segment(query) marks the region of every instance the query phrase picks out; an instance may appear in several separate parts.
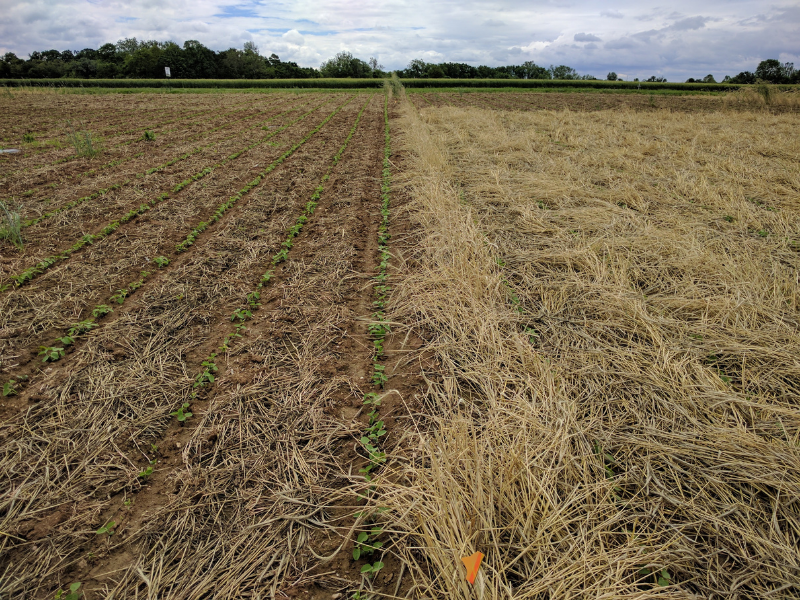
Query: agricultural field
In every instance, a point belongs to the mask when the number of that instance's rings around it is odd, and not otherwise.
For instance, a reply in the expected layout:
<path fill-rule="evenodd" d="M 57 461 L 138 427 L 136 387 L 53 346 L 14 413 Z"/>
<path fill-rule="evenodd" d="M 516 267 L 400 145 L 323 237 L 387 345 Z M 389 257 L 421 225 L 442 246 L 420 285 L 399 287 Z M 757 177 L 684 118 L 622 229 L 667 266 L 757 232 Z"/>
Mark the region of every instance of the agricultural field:
<path fill-rule="evenodd" d="M 0 95 L 0 146 L 21 151 L 0 155 L 0 198 L 5 206 L 0 255 L 0 598 L 329 599 L 428 598 L 797 598 L 800 594 L 800 146 L 795 97 L 746 95 L 711 96 L 403 91 L 372 89 L 80 96 L 19 90 Z M 485 554 L 474 584 L 466 582 L 462 556 Z"/>

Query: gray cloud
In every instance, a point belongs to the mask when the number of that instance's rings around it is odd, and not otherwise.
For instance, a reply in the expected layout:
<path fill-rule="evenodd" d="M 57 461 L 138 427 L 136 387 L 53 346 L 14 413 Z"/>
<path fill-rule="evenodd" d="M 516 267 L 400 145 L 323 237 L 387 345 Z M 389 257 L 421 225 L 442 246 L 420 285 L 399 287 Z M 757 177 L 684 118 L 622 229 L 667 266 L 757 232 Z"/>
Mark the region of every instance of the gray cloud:
<path fill-rule="evenodd" d="M 668 27 L 668 29 L 676 31 L 683 31 L 700 29 L 705 27 L 706 23 L 712 20 L 712 19 L 708 17 L 697 16 L 695 17 L 685 18 L 677 21 Z"/>
<path fill-rule="evenodd" d="M 650 0 L 616 0 L 598 14 L 597 3 L 590 0 L 439 0 L 387 0 L 377 3 L 330 0 L 284 0 L 272 3 L 263 0 L 174 0 L 166 4 L 157 0 L 0 0 L 0 53 L 13 52 L 25 58 L 32 50 L 91 48 L 126 37 L 178 41 L 195 38 L 217 51 L 254 41 L 265 55 L 274 53 L 305 66 L 316 66 L 342 49 L 365 59 L 374 55 L 388 68 L 403 68 L 413 57 L 429 61 L 455 61 L 476 64 L 518 64 L 530 59 L 541 65 L 565 64 L 600 77 L 613 70 L 630 78 L 659 74 L 676 81 L 713 73 L 717 79 L 755 66 L 766 57 L 800 64 L 800 8 L 794 0 L 704 0 L 700 16 L 697 1 L 674 0 L 668 5 Z"/>

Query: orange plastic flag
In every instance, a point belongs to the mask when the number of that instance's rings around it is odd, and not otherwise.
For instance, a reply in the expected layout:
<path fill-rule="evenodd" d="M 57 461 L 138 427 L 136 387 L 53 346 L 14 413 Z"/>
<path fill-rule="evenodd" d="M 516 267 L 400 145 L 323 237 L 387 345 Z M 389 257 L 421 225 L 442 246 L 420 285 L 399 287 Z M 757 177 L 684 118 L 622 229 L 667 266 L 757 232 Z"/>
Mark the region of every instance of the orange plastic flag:
<path fill-rule="evenodd" d="M 466 578 L 469 583 L 474 585 L 474 581 L 477 575 L 480 564 L 484 556 L 481 552 L 477 552 L 470 556 L 460 558 L 465 565 L 467 570 Z"/>

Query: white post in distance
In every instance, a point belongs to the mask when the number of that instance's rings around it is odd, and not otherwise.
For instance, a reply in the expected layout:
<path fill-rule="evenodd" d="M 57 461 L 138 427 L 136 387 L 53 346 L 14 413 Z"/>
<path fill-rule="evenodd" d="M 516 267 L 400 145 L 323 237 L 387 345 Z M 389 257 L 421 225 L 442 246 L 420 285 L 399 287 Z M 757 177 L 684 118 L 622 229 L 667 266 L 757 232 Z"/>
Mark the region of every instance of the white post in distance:
<path fill-rule="evenodd" d="M 171 76 L 171 74 L 170 67 L 165 67 L 165 73 L 167 78 L 170 78 Z"/>

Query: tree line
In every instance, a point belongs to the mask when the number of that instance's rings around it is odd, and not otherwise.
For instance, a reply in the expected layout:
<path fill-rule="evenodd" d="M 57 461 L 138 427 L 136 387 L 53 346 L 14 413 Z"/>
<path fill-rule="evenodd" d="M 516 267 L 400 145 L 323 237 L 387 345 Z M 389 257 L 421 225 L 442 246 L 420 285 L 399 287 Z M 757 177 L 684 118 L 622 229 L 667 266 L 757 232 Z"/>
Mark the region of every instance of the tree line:
<path fill-rule="evenodd" d="M 217 53 L 195 40 L 188 40 L 181 46 L 173 42 L 139 41 L 135 38 L 128 38 L 113 44 L 108 42 L 97 49 L 87 48 L 79 51 L 63 50 L 33 51 L 27 60 L 21 59 L 12 53 L 6 53 L 0 61 L 0 78 L 44 78 L 165 78 L 165 67 L 169 67 L 173 78 L 190 79 L 244 79 L 304 78 L 321 77 L 318 69 L 300 67 L 296 63 L 283 61 L 274 53 L 267 57 L 261 56 L 258 47 L 252 42 L 245 43 L 243 50 L 232 48 Z"/>
<path fill-rule="evenodd" d="M 275 53 L 263 57 L 253 42 L 245 43 L 243 49 L 231 48 L 217 53 L 195 40 L 188 40 L 181 46 L 171 41 L 139 41 L 135 38 L 126 38 L 114 44 L 108 42 L 97 49 L 87 48 L 78 51 L 53 49 L 33 52 L 25 60 L 10 52 L 0 58 L 0 78 L 22 78 L 26 79 L 55 78 L 109 79 L 124 78 L 165 78 L 165 66 L 170 68 L 172 79 L 296 79 L 321 77 L 342 78 L 368 78 L 383 77 L 389 75 L 374 57 L 364 61 L 345 51 L 322 63 L 319 68 L 297 66 L 296 62 L 282 61 Z M 400 78 L 510 79 L 597 80 L 593 75 L 578 73 L 574 68 L 564 65 L 544 67 L 527 60 L 521 64 L 493 67 L 482 65 L 476 67 L 465 63 L 430 63 L 415 58 L 403 69 L 395 71 Z M 791 64 L 769 59 L 760 62 L 754 72 L 744 71 L 733 77 L 726 76 L 721 82 L 740 84 L 763 82 L 785 84 L 800 83 L 800 72 Z M 686 83 L 717 83 L 712 74 L 699 79 L 689 78 Z M 605 79 L 612 81 L 620 79 L 616 72 L 609 72 Z M 653 76 L 643 81 L 666 82 L 666 78 Z"/>

